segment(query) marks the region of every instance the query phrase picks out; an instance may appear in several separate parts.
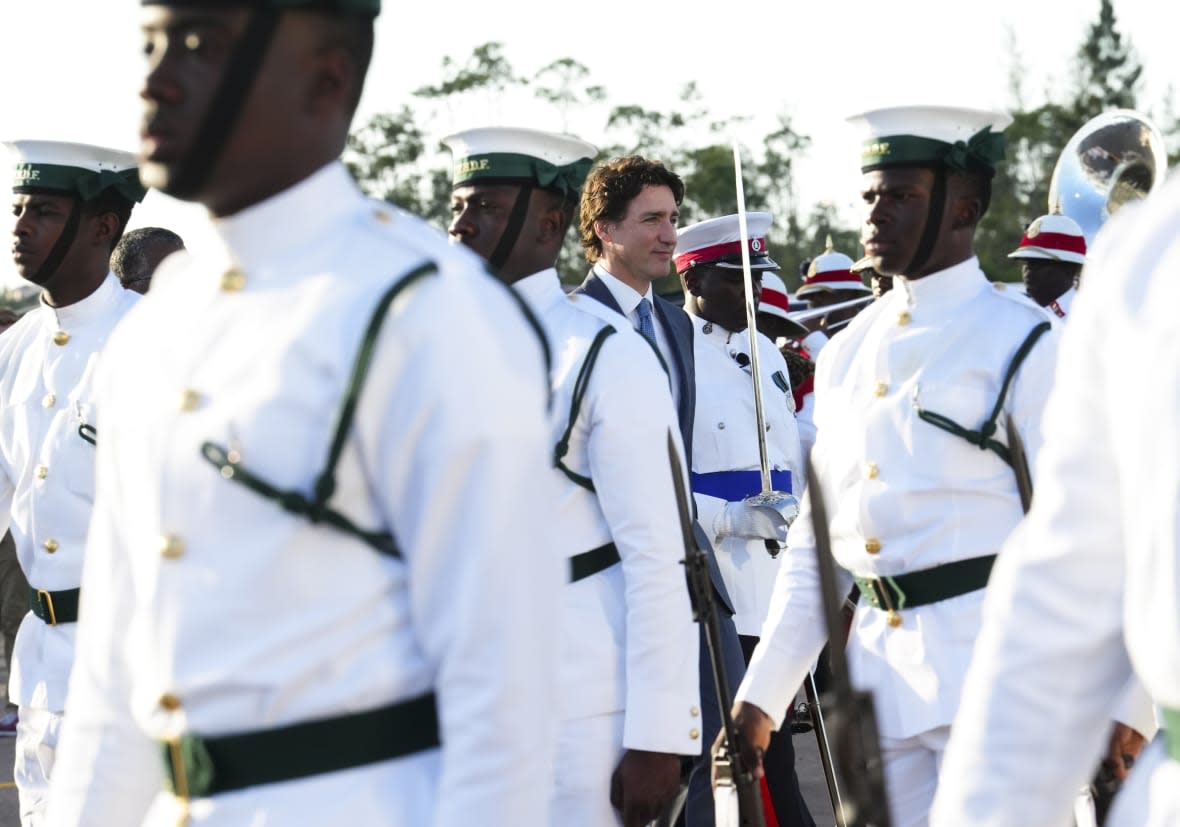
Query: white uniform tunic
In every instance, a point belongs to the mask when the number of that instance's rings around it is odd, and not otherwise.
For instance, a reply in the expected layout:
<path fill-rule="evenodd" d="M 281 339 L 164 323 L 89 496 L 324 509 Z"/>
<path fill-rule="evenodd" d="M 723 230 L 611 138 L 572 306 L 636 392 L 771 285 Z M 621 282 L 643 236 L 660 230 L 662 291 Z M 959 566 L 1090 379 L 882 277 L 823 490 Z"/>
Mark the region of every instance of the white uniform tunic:
<path fill-rule="evenodd" d="M 110 273 L 92 294 L 69 306 L 54 309 L 43 302 L 0 338 L 0 530 L 11 527 L 21 567 L 33 588 L 54 591 L 76 589 L 81 581 L 85 538 L 94 499 L 95 447 L 78 434 L 81 423 L 93 424 L 95 414 L 93 379 L 100 352 L 115 326 L 138 300 L 140 295 L 124 290 Z M 19 791 L 22 824 L 41 824 L 64 707 L 77 629 L 75 622 L 51 626 L 29 612 L 22 621 L 11 656 L 9 697 L 20 706 L 14 775 Z"/>
<path fill-rule="evenodd" d="M 539 346 L 508 293 L 484 274 L 475 258 L 416 220 L 364 199 L 341 164 L 331 164 L 279 195 L 213 224 L 221 246 L 206 258 L 171 257 L 145 300 L 112 340 L 100 386 L 98 493 L 84 576 L 78 664 L 71 679 L 71 704 L 49 810 L 51 825 L 174 825 L 180 806 L 162 787 L 159 739 L 180 732 L 211 736 L 264 729 L 375 708 L 435 690 L 443 747 L 354 769 L 239 790 L 192 802 L 193 823 L 208 825 L 368 824 L 414 825 L 538 824 L 545 818 L 552 765 L 556 602 L 564 578 L 552 549 L 552 503 L 539 471 L 546 463 L 545 380 Z M 325 462 L 337 412 L 366 324 L 389 285 L 427 260 L 441 269 L 405 290 L 387 312 L 330 502 L 362 528 L 391 530 L 404 557 L 395 559 L 328 525 L 314 525 L 220 474 L 200 453 L 207 440 L 239 453 L 242 466 L 273 485 L 309 494 Z"/>
<path fill-rule="evenodd" d="M 698 639 L 682 566 L 684 554 L 667 450 L 669 432 L 679 447 L 679 431 L 667 379 L 650 346 L 615 312 L 589 297 L 566 297 L 552 268 L 517 282 L 513 287 L 530 302 L 545 328 L 553 355 L 553 413 L 549 444 L 555 446 L 567 428 L 575 383 L 593 338 L 607 325 L 617 330 L 605 340 L 591 373 L 563 462 L 572 472 L 592 479 L 594 493 L 553 469 L 559 499 L 556 520 L 562 529 L 556 545 L 563 561 L 613 541 L 623 562 L 564 588 L 559 679 L 563 725 L 551 825 L 615 823 L 609 800 L 610 776 L 625 748 L 695 756 L 700 750 Z M 621 715 L 621 728 L 610 718 Z"/>
<path fill-rule="evenodd" d="M 974 258 L 919 280 L 895 279 L 895 289 L 861 313 L 826 347 L 817 365 L 815 470 L 822 481 L 835 556 L 841 567 L 841 594 L 851 586 L 850 572 L 871 576 L 897 575 L 998 552 L 1007 535 L 1023 516 L 1013 470 L 991 450 L 983 450 L 918 418 L 916 405 L 947 416 L 966 428 L 978 428 L 990 414 L 1009 363 L 1029 332 L 1049 316 L 1028 299 L 989 284 Z M 902 611 L 903 625 L 891 628 L 886 613 L 861 603 L 854 619 L 847 653 L 854 684 L 873 691 L 881 735 L 904 740 L 948 726 L 953 719 L 979 623 L 983 589 L 944 601 Z M 776 724 L 826 640 L 809 504 L 804 501 L 800 517 L 792 527 L 762 640 L 736 697 L 766 710 Z M 1041 448 L 1040 415 L 1054 372 L 1057 332 L 1051 329 L 1032 350 L 1009 391 L 995 438 L 1006 445 L 1006 414 L 1014 416 L 1031 462 Z"/>
<path fill-rule="evenodd" d="M 0 338 L 0 491 L 0 534 L 10 524 L 22 568 L 32 588 L 53 591 L 73 589 L 80 586 L 85 538 L 94 498 L 94 446 L 79 436 L 79 424 L 95 422 L 93 377 L 100 353 L 116 324 L 138 300 L 140 295 L 124 290 L 110 273 L 96 291 L 78 303 L 57 309 L 42 302 Z M 31 613 L 26 616 L 16 637 L 9 696 L 21 706 L 31 706 L 57 712 L 63 710 L 73 653 L 76 624 L 49 626 Z M 56 345 L 54 336 L 64 333 L 69 339 Z M 124 368 L 134 370 L 134 359 Z"/>
<path fill-rule="evenodd" d="M 985 605 L 985 621 L 931 821 L 956 827 L 1038 824 L 1052 827 L 1067 823 L 1071 793 L 1087 778 L 1106 742 L 1106 720 L 1131 667 L 1158 705 L 1180 708 L 1180 437 L 1177 380 L 1180 375 L 1180 338 L 1176 336 L 1175 315 L 1180 287 L 1172 272 L 1180 214 L 1180 186 L 1173 183 L 1142 206 L 1128 207 L 1103 229 L 1084 269 L 1089 288 L 1082 290 L 1064 334 L 1058 380 L 1045 415 L 1046 445 L 1037 471 L 1043 480 L 1027 522 L 1010 541 Z M 1180 823 L 1180 763 L 1166 759 L 1158 742 L 1142 755 L 1117 800 L 1109 824 L 1155 827 Z M 1146 354 L 1147 358 L 1126 360 L 1126 353 Z"/>
<path fill-rule="evenodd" d="M 740 354 L 749 359 L 749 340 L 747 332 L 733 333 L 690 314 L 694 327 L 694 355 L 696 367 L 697 396 L 693 442 L 693 473 L 698 474 L 738 471 L 761 472 L 751 368 L 742 366 L 734 359 Z M 740 635 L 758 637 L 768 609 L 780 558 L 771 557 L 763 540 L 710 536 L 725 583 L 735 607 L 734 623 Z M 766 430 L 768 460 L 772 471 L 788 471 L 792 477 L 789 492 L 799 496 L 804 486 L 799 432 L 791 409 L 793 403 L 785 360 L 769 338 L 759 334 L 759 358 Z M 699 492 L 695 494 L 700 524 L 712 535 L 714 522 L 729 501 Z M 749 493 L 756 493 L 762 488 L 758 482 Z"/>

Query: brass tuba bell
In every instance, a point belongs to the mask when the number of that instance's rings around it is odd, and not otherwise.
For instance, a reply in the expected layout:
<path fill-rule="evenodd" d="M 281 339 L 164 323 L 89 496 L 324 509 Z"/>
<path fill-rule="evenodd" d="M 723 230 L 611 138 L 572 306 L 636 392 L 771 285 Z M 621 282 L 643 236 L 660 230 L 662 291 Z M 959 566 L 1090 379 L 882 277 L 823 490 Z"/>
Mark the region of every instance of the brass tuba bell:
<path fill-rule="evenodd" d="M 1110 216 L 1126 203 L 1146 197 L 1163 183 L 1167 166 L 1167 153 L 1161 132 L 1146 116 L 1133 110 L 1117 109 L 1100 114 L 1088 121 L 1071 138 L 1059 158 L 1052 174 L 1048 199 L 1050 212 L 1060 212 L 1077 222 L 1085 235 L 1087 246 L 1092 245 L 1095 235 Z"/>

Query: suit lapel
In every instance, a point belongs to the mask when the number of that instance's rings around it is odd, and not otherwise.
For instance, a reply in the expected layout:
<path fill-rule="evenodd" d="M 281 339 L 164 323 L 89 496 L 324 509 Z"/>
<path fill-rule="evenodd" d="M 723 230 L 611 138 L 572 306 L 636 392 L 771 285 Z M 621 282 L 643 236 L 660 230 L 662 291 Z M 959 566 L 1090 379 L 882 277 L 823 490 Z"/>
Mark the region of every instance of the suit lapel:
<path fill-rule="evenodd" d="M 595 273 L 592 269 L 583 282 L 574 292 L 587 295 L 612 309 L 621 315 L 625 315 L 609 289 Z"/>

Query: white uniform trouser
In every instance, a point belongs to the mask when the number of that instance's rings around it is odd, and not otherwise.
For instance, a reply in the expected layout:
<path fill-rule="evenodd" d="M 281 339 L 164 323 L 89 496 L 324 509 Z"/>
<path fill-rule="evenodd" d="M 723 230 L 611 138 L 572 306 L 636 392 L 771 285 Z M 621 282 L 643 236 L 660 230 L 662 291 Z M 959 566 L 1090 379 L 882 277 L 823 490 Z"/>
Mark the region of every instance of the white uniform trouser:
<path fill-rule="evenodd" d="M 44 821 L 50 777 L 63 718 L 62 713 L 41 708 L 21 706 L 18 711 L 19 719 L 16 733 L 14 779 L 18 791 L 21 823 L 23 827 L 39 827 Z"/>
<path fill-rule="evenodd" d="M 549 827 L 619 827 L 622 823 L 620 815 L 610 804 L 610 779 L 624 752 L 622 744 L 624 719 L 623 712 L 583 718 L 564 720 L 560 725 L 554 794 L 551 799 Z"/>
<path fill-rule="evenodd" d="M 950 733 L 950 726 L 944 726 L 903 739 L 881 737 L 882 759 L 893 827 L 926 827 L 937 785 L 942 762 Z"/>
<path fill-rule="evenodd" d="M 1180 762 L 1168 759 L 1161 737 L 1157 739 L 1144 750 L 1116 798 L 1107 822 L 1108 827 L 1172 827 L 1180 824 Z"/>

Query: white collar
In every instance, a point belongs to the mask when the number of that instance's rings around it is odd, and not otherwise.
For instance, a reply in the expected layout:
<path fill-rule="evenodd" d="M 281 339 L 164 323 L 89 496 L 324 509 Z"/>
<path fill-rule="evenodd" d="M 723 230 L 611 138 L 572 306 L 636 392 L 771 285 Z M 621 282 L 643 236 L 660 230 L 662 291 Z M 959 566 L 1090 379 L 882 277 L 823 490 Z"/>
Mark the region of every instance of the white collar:
<path fill-rule="evenodd" d="M 95 319 L 105 316 L 107 309 L 112 306 L 124 291 L 118 280 L 111 272 L 92 293 L 79 301 L 63 307 L 53 307 L 45 303 L 43 296 L 39 304 L 38 312 L 44 326 L 52 331 L 77 329 Z"/>
<path fill-rule="evenodd" d="M 333 161 L 286 190 L 227 217 L 211 220 L 226 265 L 236 265 L 254 277 L 278 256 L 289 252 L 301 242 L 311 238 L 343 216 L 365 206 L 365 200 L 341 162 Z"/>
<path fill-rule="evenodd" d="M 538 310 L 542 310 L 559 301 L 566 301 L 567 297 L 561 286 L 556 268 L 552 267 L 518 280 L 511 285 L 513 290 L 528 302 L 530 306 Z"/>
<path fill-rule="evenodd" d="M 651 283 L 648 283 L 646 293 L 641 294 L 607 270 L 600 260 L 594 266 L 594 271 L 609 290 L 624 314 L 629 316 L 638 306 L 645 297 L 654 310 L 654 293 Z"/>
<path fill-rule="evenodd" d="M 944 311 L 967 303 L 991 285 L 979 266 L 977 257 L 973 256 L 946 269 L 929 274 L 919 279 L 912 280 L 902 276 L 896 276 L 894 288 L 888 295 L 893 303 L 924 311 Z"/>

